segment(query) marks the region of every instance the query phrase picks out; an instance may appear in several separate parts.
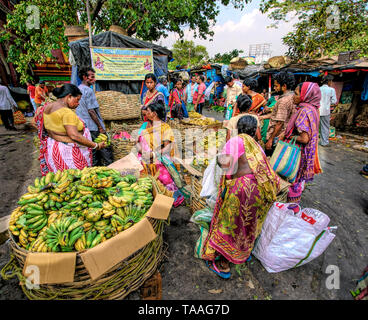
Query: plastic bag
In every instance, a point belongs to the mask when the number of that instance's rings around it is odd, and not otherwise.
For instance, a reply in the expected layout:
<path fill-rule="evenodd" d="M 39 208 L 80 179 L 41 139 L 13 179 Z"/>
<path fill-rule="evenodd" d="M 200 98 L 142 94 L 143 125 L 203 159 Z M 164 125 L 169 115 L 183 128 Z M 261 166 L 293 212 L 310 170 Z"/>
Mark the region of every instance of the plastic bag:
<path fill-rule="evenodd" d="M 202 189 L 200 195 L 200 197 L 206 197 L 217 196 L 218 188 L 218 186 L 220 182 L 222 171 L 220 167 L 218 165 L 215 156 L 215 158 L 211 160 L 209 164 L 204 173 L 203 179 L 202 182 Z"/>
<path fill-rule="evenodd" d="M 263 225 L 261 233 L 255 244 L 252 254 L 259 260 L 269 273 L 279 272 L 303 265 L 311 261 L 324 252 L 335 236 L 331 231 L 337 227 L 328 227 L 330 220 L 328 216 L 322 212 L 310 208 L 302 209 L 298 206 L 294 204 L 288 204 L 276 202 L 270 209 Z M 295 206 L 297 210 L 291 210 Z"/>
<path fill-rule="evenodd" d="M 205 208 L 197 211 L 191 216 L 190 221 L 200 226 L 202 226 L 209 230 L 211 221 L 212 220 L 213 212 L 214 211 L 209 208 Z"/>
<path fill-rule="evenodd" d="M 213 214 L 213 210 L 209 209 L 210 208 L 206 208 L 195 212 L 190 219 L 190 221 L 198 225 L 201 233 L 200 236 L 196 242 L 194 249 L 194 257 L 201 259 L 204 243 L 208 235 Z"/>

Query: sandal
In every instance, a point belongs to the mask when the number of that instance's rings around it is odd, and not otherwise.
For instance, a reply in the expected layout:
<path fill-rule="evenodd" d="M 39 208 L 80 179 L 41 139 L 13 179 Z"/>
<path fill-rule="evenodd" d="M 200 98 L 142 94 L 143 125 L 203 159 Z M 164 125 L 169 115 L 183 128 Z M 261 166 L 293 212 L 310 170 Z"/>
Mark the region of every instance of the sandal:
<path fill-rule="evenodd" d="M 206 264 L 209 269 L 210 270 L 216 274 L 220 277 L 224 279 L 229 279 L 231 275 L 231 273 L 229 272 L 221 272 L 217 267 L 214 260 L 213 262 L 212 260 L 212 268 L 209 264 L 209 261 L 206 261 Z"/>

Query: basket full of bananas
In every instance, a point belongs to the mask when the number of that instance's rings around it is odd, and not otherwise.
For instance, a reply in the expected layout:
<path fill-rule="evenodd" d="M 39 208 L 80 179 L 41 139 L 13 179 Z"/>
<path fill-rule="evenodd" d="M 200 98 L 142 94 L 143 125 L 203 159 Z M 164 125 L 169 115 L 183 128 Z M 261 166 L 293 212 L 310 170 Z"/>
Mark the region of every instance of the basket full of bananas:
<path fill-rule="evenodd" d="M 155 179 L 151 176 L 139 177 L 132 175 L 123 176 L 116 170 L 105 167 L 92 167 L 81 170 L 73 169 L 48 174 L 40 178 L 36 178 L 33 185 L 28 185 L 28 192 L 20 197 L 18 205 L 11 214 L 9 224 L 10 244 L 12 259 L 2 272 L 18 276 L 24 292 L 31 299 L 46 299 L 52 297 L 56 299 L 90 299 L 122 299 L 132 291 L 137 289 L 154 271 L 162 257 L 164 249 L 162 235 L 164 221 L 145 217 L 151 207 L 158 192 Z M 116 265 L 96 281 L 92 279 L 80 256 L 89 250 L 100 245 L 139 223 L 143 219 L 148 219 L 158 237 L 133 254 Z M 63 285 L 41 285 L 39 290 L 29 290 L 24 286 L 25 280 L 22 273 L 28 253 L 53 253 L 77 252 L 74 282 L 65 284 L 66 291 L 60 290 Z M 114 278 L 107 288 L 104 284 Z"/>

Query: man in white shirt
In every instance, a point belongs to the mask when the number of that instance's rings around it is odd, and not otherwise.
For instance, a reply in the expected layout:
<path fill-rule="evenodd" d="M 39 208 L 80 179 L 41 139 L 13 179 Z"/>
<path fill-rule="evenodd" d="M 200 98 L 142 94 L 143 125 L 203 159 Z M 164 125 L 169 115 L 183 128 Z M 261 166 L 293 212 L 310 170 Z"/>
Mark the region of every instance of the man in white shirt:
<path fill-rule="evenodd" d="M 334 88 L 330 87 L 332 86 L 333 76 L 329 75 L 323 78 L 322 87 L 320 87 L 321 93 L 321 103 L 320 110 L 320 134 L 321 140 L 320 145 L 324 147 L 329 146 L 330 122 L 330 110 L 331 106 L 333 106 L 337 104 L 336 92 Z"/>
<path fill-rule="evenodd" d="M 13 112 L 17 110 L 17 105 L 13 98 L 12 97 L 8 88 L 7 87 L 2 85 L 2 82 L 0 78 L 0 111 L 1 119 L 7 131 L 8 130 L 13 131 L 17 131 L 17 130 L 14 125 L 14 121 Z"/>

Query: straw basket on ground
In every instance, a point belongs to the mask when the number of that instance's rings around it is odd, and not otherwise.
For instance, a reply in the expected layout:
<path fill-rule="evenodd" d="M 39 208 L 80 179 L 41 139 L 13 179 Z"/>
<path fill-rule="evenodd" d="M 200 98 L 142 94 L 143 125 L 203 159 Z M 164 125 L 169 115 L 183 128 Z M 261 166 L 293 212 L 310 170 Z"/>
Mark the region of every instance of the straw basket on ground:
<path fill-rule="evenodd" d="M 101 115 L 104 120 L 116 120 L 133 119 L 141 117 L 141 111 L 140 94 L 124 94 L 120 92 L 114 91 L 101 91 L 96 93 L 96 97 L 99 104 L 100 110 Z"/>
<path fill-rule="evenodd" d="M 77 255 L 74 282 L 56 285 L 40 285 L 38 289 L 28 289 L 26 285 L 26 279 L 23 275 L 22 271 L 26 260 L 27 251 L 17 245 L 12 235 L 10 234 L 9 244 L 11 253 L 11 258 L 7 265 L 1 271 L 1 275 L 4 280 L 8 280 L 17 277 L 24 293 L 30 300 L 119 300 L 123 299 L 130 293 L 140 288 L 144 283 L 148 279 L 154 274 L 159 264 L 164 257 L 167 246 L 163 241 L 163 233 L 165 221 L 148 218 L 157 234 L 157 238 L 112 268 L 96 280 L 92 280 L 82 261 L 78 252 Z M 161 190 L 155 186 L 155 181 L 153 178 L 153 186 L 157 193 Z"/>

